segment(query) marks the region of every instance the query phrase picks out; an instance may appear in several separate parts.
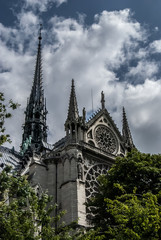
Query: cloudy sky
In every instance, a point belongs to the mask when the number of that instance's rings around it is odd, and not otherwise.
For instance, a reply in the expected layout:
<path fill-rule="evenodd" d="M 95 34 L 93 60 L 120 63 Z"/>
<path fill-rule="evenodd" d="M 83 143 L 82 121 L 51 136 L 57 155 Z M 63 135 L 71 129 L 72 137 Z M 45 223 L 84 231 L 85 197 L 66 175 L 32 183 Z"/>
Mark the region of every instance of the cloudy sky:
<path fill-rule="evenodd" d="M 161 17 L 160 13 L 161 5 L 161 0 L 147 0 L 27 0 L 0 0 L 0 91 L 4 92 L 7 99 L 11 98 L 21 104 L 20 108 L 14 112 L 14 118 L 6 122 L 7 132 L 11 135 L 12 143 L 18 150 L 21 143 L 22 127 L 24 120 L 24 112 L 32 84 L 37 50 L 39 23 L 43 24 L 42 38 L 43 72 L 43 81 L 48 111 L 47 122 L 49 127 L 48 142 L 53 143 L 64 136 L 64 123 L 66 119 L 70 92 L 71 78 L 75 79 L 77 99 L 80 115 L 84 106 L 89 116 L 93 107 L 94 112 L 100 107 L 100 100 L 101 90 L 105 92 L 106 106 L 121 132 L 122 124 L 122 107 L 125 106 L 130 127 L 135 145 L 141 152 L 161 153 Z"/>

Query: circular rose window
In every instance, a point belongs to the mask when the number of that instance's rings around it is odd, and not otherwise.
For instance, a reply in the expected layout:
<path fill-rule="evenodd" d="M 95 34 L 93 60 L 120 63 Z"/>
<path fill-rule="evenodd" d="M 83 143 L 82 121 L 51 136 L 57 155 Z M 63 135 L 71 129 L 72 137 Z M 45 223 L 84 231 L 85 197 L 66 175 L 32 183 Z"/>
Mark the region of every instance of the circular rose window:
<path fill-rule="evenodd" d="M 110 153 L 112 153 L 116 152 L 117 148 L 117 141 L 115 136 L 113 132 L 107 127 L 103 125 L 100 125 L 96 128 L 95 133 L 95 139 L 97 144 L 100 148 L 101 149 Z"/>

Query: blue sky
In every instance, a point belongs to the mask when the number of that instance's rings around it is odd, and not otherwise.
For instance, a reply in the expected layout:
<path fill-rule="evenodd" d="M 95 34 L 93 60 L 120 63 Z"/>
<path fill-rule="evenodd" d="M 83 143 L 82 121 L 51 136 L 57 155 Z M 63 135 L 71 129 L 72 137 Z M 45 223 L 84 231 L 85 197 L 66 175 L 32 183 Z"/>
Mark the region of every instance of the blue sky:
<path fill-rule="evenodd" d="M 12 144 L 18 149 L 21 142 L 22 131 L 21 127 L 24 121 L 24 112 L 32 84 L 37 48 L 37 40 L 39 24 L 43 23 L 42 42 L 43 48 L 42 52 L 43 58 L 43 81 L 45 93 L 47 99 L 49 135 L 48 142 L 53 143 L 64 136 L 64 123 L 66 119 L 70 91 L 71 79 L 75 78 L 76 91 L 80 115 L 84 106 L 89 114 L 92 107 L 91 90 L 93 94 L 93 106 L 95 111 L 99 108 L 101 91 L 105 91 L 106 106 L 121 132 L 122 106 L 125 106 L 134 142 L 138 149 L 144 152 L 161 153 L 161 47 L 161 17 L 160 13 L 161 5 L 160 0 L 145 0 L 47 0 L 0 0 L 0 86 L 6 97 L 19 102 L 21 106 L 14 116 L 11 124 L 7 122 L 6 127 L 12 138 Z"/>
<path fill-rule="evenodd" d="M 153 0 L 135 0 L 137 1 L 129 0 L 74 0 L 69 0 L 62 4 L 58 7 L 53 4 L 48 11 L 44 11 L 42 14 L 44 18 L 45 15 L 45 20 L 49 19 L 53 14 L 66 17 L 66 18 L 71 17 L 76 18 L 77 12 L 86 14 L 88 23 L 92 23 L 94 15 L 103 11 L 104 10 L 111 11 L 118 10 L 122 10 L 126 8 L 130 8 L 135 14 L 135 18 L 140 22 L 147 24 L 154 27 L 156 26 L 161 27 L 161 18 L 160 14 L 161 4 L 160 0 L 155 0 L 155 5 Z M 4 24 L 9 26 L 13 25 L 13 22 L 16 21 L 16 17 L 13 13 L 19 12 L 22 5 L 24 1 L 20 0 L 1 0 L 0 17 L 0 21 Z M 51 3 L 53 2 L 55 1 L 51 1 Z"/>

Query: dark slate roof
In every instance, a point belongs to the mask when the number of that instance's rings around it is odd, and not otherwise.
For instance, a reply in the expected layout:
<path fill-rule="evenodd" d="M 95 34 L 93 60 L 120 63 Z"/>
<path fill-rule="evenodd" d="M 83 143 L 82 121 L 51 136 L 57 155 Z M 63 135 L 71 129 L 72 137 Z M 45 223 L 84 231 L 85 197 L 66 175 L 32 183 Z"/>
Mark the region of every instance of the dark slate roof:
<path fill-rule="evenodd" d="M 64 137 L 58 141 L 52 146 L 54 146 L 53 150 L 56 150 L 64 146 L 67 140 L 67 136 Z"/>
<path fill-rule="evenodd" d="M 6 147 L 0 146 L 0 173 L 4 167 L 8 165 L 13 167 L 13 171 L 17 171 L 20 167 L 20 162 L 22 157 L 21 156 L 18 152 L 13 149 L 15 148 L 10 149 Z"/>

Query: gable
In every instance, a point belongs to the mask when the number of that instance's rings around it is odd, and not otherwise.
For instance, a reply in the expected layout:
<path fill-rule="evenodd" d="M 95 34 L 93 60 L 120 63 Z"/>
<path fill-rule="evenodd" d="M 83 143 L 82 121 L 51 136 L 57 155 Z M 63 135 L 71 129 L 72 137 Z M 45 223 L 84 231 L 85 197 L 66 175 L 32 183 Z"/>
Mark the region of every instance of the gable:
<path fill-rule="evenodd" d="M 87 130 L 86 135 L 86 141 L 87 143 L 103 150 L 112 154 L 117 155 L 124 153 L 123 140 L 122 136 L 113 120 L 106 109 L 102 109 L 91 119 L 86 123 Z"/>

